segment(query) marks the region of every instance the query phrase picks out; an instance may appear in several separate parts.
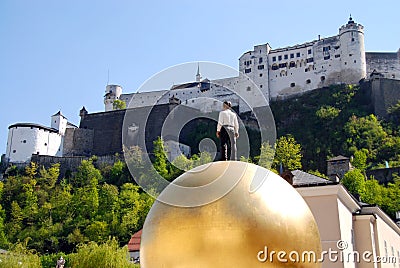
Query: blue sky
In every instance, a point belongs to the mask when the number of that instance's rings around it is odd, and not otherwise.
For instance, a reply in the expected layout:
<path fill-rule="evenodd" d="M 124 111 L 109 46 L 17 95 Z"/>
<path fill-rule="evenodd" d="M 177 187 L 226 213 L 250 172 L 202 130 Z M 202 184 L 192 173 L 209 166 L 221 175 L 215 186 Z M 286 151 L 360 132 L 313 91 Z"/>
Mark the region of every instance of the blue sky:
<path fill-rule="evenodd" d="M 296 1 L 172 1 L 105 1 L 71 0 L 67 1 L 45 0 L 0 0 L 0 79 L 1 83 L 0 134 L 0 153 L 5 153 L 8 125 L 18 122 L 31 122 L 49 125 L 51 115 L 61 110 L 72 123 L 79 124 L 79 110 L 84 104 L 89 112 L 103 111 L 104 107 L 102 98 L 109 74 L 109 83 L 121 84 L 125 92 L 133 92 L 152 75 L 170 66 L 189 61 L 210 61 L 225 64 L 236 68 L 240 55 L 257 44 L 268 43 L 274 48 L 296 44 L 316 39 L 319 33 L 322 37 L 337 34 L 339 27 L 347 22 L 350 12 L 355 21 L 365 25 L 365 45 L 367 51 L 397 51 L 400 46 L 400 36 L 398 12 L 400 5 L 398 1 Z"/>

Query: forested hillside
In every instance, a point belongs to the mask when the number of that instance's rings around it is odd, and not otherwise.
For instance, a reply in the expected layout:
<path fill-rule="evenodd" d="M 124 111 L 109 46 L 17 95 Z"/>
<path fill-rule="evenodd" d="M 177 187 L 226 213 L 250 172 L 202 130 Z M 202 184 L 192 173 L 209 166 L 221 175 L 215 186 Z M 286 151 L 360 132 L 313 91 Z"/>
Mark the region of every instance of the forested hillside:
<path fill-rule="evenodd" d="M 345 85 L 338 85 L 319 89 L 293 99 L 271 103 L 271 108 L 274 114 L 278 137 L 291 134 L 302 147 L 302 165 L 304 170 L 318 170 L 324 173 L 326 169 L 326 160 L 333 156 L 342 155 L 350 157 L 360 152 L 366 155 L 366 169 L 383 167 L 386 161 L 392 166 L 400 166 L 400 138 L 398 121 L 399 117 L 400 105 L 396 105 L 390 109 L 390 120 L 384 121 L 377 118 L 373 113 L 371 105 L 370 92 L 363 90 L 359 86 Z"/>

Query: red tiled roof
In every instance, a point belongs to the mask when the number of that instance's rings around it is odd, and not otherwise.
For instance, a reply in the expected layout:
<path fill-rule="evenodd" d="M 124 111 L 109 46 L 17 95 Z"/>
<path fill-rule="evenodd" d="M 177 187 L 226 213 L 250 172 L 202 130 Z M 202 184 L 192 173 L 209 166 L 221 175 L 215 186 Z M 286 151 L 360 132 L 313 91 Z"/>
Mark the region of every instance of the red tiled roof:
<path fill-rule="evenodd" d="M 128 251 L 130 252 L 135 251 L 139 251 L 140 249 L 140 244 L 141 240 L 142 230 L 139 230 L 139 231 L 132 235 L 132 236 L 128 243 Z"/>

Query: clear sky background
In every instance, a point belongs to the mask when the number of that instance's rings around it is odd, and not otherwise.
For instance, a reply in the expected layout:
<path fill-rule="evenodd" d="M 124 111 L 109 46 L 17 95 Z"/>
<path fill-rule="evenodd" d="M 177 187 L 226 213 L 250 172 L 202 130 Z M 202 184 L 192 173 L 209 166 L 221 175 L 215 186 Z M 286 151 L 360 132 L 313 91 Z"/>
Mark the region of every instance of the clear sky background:
<path fill-rule="evenodd" d="M 143 82 L 156 73 L 173 65 L 193 61 L 210 61 L 224 64 L 237 68 L 239 56 L 257 44 L 268 43 L 274 48 L 298 44 L 316 39 L 319 34 L 323 37 L 337 35 L 339 27 L 347 22 L 350 12 L 355 21 L 364 25 L 366 51 L 396 51 L 400 48 L 399 1 L 266 1 L 220 1 L 216 0 L 192 1 L 155 0 L 137 1 L 70 0 L 66 1 L 48 0 L 0 0 L 0 79 L 1 83 L 0 126 L 0 154 L 5 152 L 9 124 L 20 122 L 29 122 L 50 125 L 50 116 L 60 110 L 75 124 L 79 124 L 79 111 L 84 105 L 90 113 L 104 110 L 103 97 L 109 74 L 109 84 L 122 84 L 124 92 L 135 92 Z"/>

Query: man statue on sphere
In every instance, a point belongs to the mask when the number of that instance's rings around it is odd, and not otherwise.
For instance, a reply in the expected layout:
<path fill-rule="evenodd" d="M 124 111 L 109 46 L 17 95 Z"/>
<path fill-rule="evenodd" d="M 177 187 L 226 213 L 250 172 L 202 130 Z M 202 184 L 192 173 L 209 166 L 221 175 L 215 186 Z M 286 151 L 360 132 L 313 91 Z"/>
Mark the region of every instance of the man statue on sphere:
<path fill-rule="evenodd" d="M 237 116 L 232 110 L 232 103 L 226 100 L 223 104 L 223 110 L 219 113 L 219 117 L 217 126 L 217 130 L 216 134 L 219 139 L 220 137 L 221 145 L 221 161 L 225 161 L 229 159 L 232 160 L 237 160 L 237 151 L 236 140 L 239 136 L 239 126 Z M 228 150 L 230 150 L 230 157 L 228 157 Z"/>

